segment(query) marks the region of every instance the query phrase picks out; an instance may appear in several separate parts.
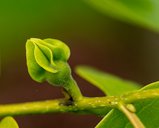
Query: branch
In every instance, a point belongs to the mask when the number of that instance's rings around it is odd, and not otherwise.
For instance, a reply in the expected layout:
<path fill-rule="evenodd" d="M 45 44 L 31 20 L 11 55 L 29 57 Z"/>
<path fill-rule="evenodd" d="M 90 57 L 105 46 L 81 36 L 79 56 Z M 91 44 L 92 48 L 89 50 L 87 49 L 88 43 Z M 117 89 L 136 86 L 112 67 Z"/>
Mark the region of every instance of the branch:
<path fill-rule="evenodd" d="M 114 97 L 105 97 L 101 98 L 83 98 L 83 99 L 76 102 L 74 102 L 64 99 L 51 100 L 41 101 L 31 102 L 12 104 L 4 105 L 0 105 L 0 116 L 6 116 L 11 115 L 9 116 L 20 115 L 39 114 L 52 113 L 64 113 L 68 112 L 75 113 L 99 114 L 105 114 L 109 111 L 110 111 L 112 106 L 114 105 L 110 104 L 110 101 L 114 101 Z M 98 111 L 91 111 L 91 109 L 95 109 L 97 108 L 105 108 L 103 109 L 107 112 L 105 113 L 101 113 Z"/>
<path fill-rule="evenodd" d="M 125 94 L 121 96 L 122 101 L 124 101 L 124 103 L 133 103 L 133 102 L 145 99 L 150 99 L 159 97 L 159 89 L 151 89 L 147 90 L 141 90 L 129 93 Z"/>
<path fill-rule="evenodd" d="M 0 105 L 0 116 L 5 116 L 12 115 L 10 116 L 19 115 L 39 114 L 52 113 L 64 113 L 68 112 L 75 113 L 96 114 L 100 115 L 99 114 L 105 115 L 108 112 L 113 108 L 118 108 L 119 103 L 121 103 L 121 102 L 125 104 L 133 103 L 133 102 L 145 99 L 151 98 L 155 98 L 159 97 L 159 89 L 151 89 L 153 90 L 138 91 L 130 93 L 120 96 L 112 96 L 100 97 L 96 97 L 92 98 L 84 97 L 81 99 L 73 102 L 65 99 L 50 100 L 33 102 L 21 103 L 16 104 Z M 100 109 L 101 111 L 98 110 Z"/>

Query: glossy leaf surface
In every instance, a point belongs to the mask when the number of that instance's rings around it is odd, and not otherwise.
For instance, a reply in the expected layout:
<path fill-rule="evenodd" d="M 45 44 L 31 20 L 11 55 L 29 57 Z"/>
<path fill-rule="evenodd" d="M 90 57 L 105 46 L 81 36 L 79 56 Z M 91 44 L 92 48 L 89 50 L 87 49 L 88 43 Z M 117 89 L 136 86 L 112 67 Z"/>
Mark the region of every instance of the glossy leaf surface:
<path fill-rule="evenodd" d="M 133 103 L 136 108 L 137 112 L 138 113 L 136 113 L 145 126 L 147 128 L 155 128 L 159 127 L 159 108 L 159 98 L 155 98 L 153 99 L 149 99 L 138 101 L 134 103 Z M 97 128 L 133 128 L 129 121 L 128 120 L 123 113 L 118 110 L 112 110 L 109 114 L 105 116 L 102 120 L 96 127 Z M 159 82 L 155 82 L 155 83 L 150 84 L 141 89 L 140 91 L 151 89 L 158 89 L 159 87 Z"/>
<path fill-rule="evenodd" d="M 140 88 L 139 84 L 129 81 L 125 80 L 110 74 L 102 72 L 93 68 L 85 66 L 80 66 L 76 68 L 76 70 L 77 74 L 81 76 L 81 77 L 85 79 L 95 86 L 99 88 L 101 90 L 107 95 L 111 96 L 112 95 L 120 95 L 126 92 L 130 92 L 132 91 Z"/>

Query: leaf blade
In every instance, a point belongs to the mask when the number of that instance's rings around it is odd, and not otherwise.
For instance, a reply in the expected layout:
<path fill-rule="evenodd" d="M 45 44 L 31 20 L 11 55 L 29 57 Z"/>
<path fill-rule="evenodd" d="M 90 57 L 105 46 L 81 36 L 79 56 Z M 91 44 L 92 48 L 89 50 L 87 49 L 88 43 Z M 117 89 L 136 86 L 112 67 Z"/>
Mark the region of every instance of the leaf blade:
<path fill-rule="evenodd" d="M 120 95 L 126 92 L 127 92 L 139 89 L 139 84 L 125 80 L 119 78 L 113 75 L 108 74 L 97 70 L 93 68 L 85 66 L 78 66 L 76 69 L 76 73 L 80 76 L 85 79 L 89 82 L 93 84 L 93 85 L 97 87 L 105 93 L 105 94 L 110 95 Z"/>
<path fill-rule="evenodd" d="M 141 120 L 147 128 L 155 128 L 159 127 L 158 120 L 159 122 L 159 98 L 156 98 L 152 99 L 148 99 L 135 102 L 134 105 L 136 107 L 137 113 L 136 113 Z M 96 127 L 97 128 L 133 128 L 131 124 L 130 124 L 128 120 L 123 113 L 118 110 L 114 110 L 108 113 L 109 116 L 105 116 L 99 123 Z M 139 90 L 140 91 L 151 89 L 158 89 L 159 87 L 159 82 L 155 82 L 146 86 Z M 118 122 L 118 124 L 123 124 L 121 125 L 116 125 L 115 121 L 116 122 Z M 121 120 L 122 119 L 124 120 Z"/>
<path fill-rule="evenodd" d="M 17 123 L 14 119 L 15 118 L 9 117 L 5 117 L 5 118 L 1 120 L 0 124 L 0 128 L 19 128 L 18 124 Z"/>
<path fill-rule="evenodd" d="M 114 109 L 112 110 L 99 122 L 95 128 L 124 128 L 126 120 L 127 122 L 128 120 L 124 115 L 124 114 L 119 111 L 120 110 Z"/>
<path fill-rule="evenodd" d="M 105 14 L 123 21 L 126 22 L 135 24 L 157 31 L 159 31 L 159 19 L 158 15 L 159 11 L 158 5 L 159 7 L 159 1 L 155 0 L 135 0 L 131 1 L 121 0 L 120 1 L 114 0 L 109 1 L 107 0 L 99 0 L 101 1 L 93 0 L 87 0 L 86 2 L 90 5 L 98 10 L 104 14 Z"/>

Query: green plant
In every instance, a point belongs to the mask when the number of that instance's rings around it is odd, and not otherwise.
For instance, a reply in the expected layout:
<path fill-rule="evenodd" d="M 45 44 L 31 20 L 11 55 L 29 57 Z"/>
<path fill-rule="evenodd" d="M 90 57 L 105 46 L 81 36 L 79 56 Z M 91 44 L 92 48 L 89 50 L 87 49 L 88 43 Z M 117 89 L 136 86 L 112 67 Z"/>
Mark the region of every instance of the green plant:
<path fill-rule="evenodd" d="M 133 127 L 138 128 L 155 128 L 159 127 L 158 123 L 159 119 L 158 115 L 159 113 L 159 82 L 152 83 L 140 89 L 140 85 L 136 83 L 121 79 L 115 76 L 101 72 L 93 68 L 85 66 L 78 66 L 75 71 L 82 77 L 97 87 L 104 92 L 108 96 L 102 97 L 86 97 L 81 94 L 80 90 L 77 85 L 71 74 L 71 70 L 67 62 L 70 55 L 70 51 L 67 45 L 62 42 L 58 40 L 52 39 L 45 39 L 43 40 L 35 38 L 32 38 L 27 41 L 26 45 L 27 61 L 28 70 L 31 77 L 36 81 L 40 83 L 46 81 L 54 86 L 59 86 L 63 88 L 65 97 L 61 99 L 31 102 L 5 105 L 0 105 L 0 116 L 5 118 L 0 122 L 0 128 L 18 128 L 17 124 L 12 117 L 5 117 L 6 116 L 11 116 L 33 114 L 58 113 L 64 113 L 68 112 L 82 114 L 94 114 L 105 118 L 95 127 L 97 128 L 129 128 Z M 151 120 L 149 119 L 151 116 Z"/>
<path fill-rule="evenodd" d="M 159 1 L 157 0 L 120 0 L 110 0 L 112 1 L 104 0 L 98 0 L 100 1 L 94 0 L 85 0 L 88 4 L 92 6 L 104 14 L 111 16 L 111 17 L 116 18 L 122 21 L 135 24 L 140 25 L 146 28 L 148 28 L 158 32 L 159 30 L 159 19 L 158 15 L 159 11 L 158 5 L 159 7 Z"/>

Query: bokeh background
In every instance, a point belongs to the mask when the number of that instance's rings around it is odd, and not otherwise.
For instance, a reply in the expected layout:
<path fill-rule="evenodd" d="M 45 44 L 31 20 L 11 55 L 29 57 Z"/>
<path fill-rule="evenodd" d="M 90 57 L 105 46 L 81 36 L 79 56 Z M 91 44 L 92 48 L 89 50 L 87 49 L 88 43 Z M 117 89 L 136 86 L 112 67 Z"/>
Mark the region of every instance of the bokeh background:
<path fill-rule="evenodd" d="M 46 83 L 40 84 L 33 81 L 29 76 L 27 70 L 25 56 L 25 43 L 28 38 L 35 37 L 43 39 L 49 37 L 59 39 L 67 43 L 71 49 L 71 57 L 69 61 L 72 69 L 81 64 L 93 66 L 99 69 L 116 75 L 123 78 L 132 80 L 137 82 L 144 86 L 144 85 L 158 80 L 159 74 L 159 31 L 157 24 L 159 23 L 158 19 L 154 19 L 153 25 L 147 25 L 141 20 L 131 22 L 134 17 L 128 18 L 124 18 L 117 14 L 114 15 L 115 8 L 110 15 L 108 10 L 107 14 L 99 10 L 83 0 L 74 1 L 76 0 L 31 0 L 2 0 L 0 3 L 0 104 L 8 103 L 32 101 L 58 98 L 63 97 L 59 88 L 52 87 Z M 56 114 L 47 114 L 45 115 L 32 115 L 15 117 L 21 128 L 67 128 L 65 127 L 74 128 L 93 128 L 102 118 L 91 115 Z M 99 90 L 88 83 L 73 73 L 73 74 L 79 85 L 83 94 L 87 96 L 103 96 L 104 94 Z M 144 8 L 146 11 L 154 9 L 156 4 L 148 8 Z M 142 5 L 142 6 L 147 7 L 147 5 L 141 2 L 138 6 Z M 136 10 L 140 9 L 133 3 Z M 148 13 L 150 20 L 152 15 Z M 144 10 L 141 14 L 145 15 Z"/>

